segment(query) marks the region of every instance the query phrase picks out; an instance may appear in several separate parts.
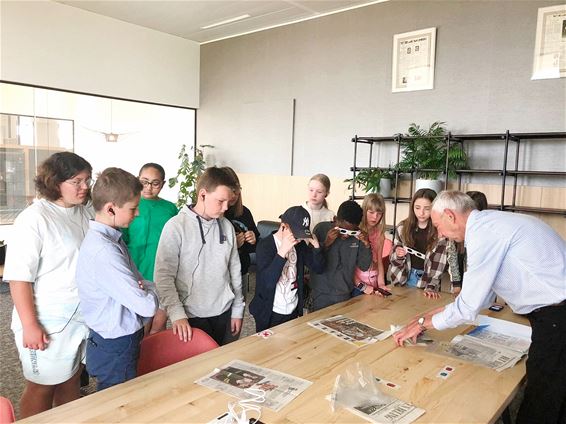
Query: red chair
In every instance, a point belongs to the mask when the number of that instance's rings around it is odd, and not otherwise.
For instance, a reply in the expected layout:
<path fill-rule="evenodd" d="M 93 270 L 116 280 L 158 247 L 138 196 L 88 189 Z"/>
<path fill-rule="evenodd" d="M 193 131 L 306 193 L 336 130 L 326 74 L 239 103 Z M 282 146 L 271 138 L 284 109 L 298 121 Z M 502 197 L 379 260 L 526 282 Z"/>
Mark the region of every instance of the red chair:
<path fill-rule="evenodd" d="M 10 400 L 4 397 L 0 396 L 0 424 L 9 424 L 15 422 L 15 417 L 14 410 L 12 404 Z"/>
<path fill-rule="evenodd" d="M 146 374 L 189 358 L 208 351 L 218 347 L 218 344 L 205 332 L 197 328 L 192 328 L 192 341 L 185 342 L 181 341 L 178 335 L 173 334 L 172 329 L 159 332 L 146 337 L 142 341 L 140 347 L 140 353 L 137 370 L 138 376 Z"/>

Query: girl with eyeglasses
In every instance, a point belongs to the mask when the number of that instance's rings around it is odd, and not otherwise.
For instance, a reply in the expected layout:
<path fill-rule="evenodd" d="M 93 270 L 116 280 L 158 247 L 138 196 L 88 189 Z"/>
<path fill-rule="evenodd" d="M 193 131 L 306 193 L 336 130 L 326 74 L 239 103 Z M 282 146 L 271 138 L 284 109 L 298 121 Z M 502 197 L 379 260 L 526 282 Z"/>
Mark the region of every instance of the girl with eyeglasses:
<path fill-rule="evenodd" d="M 386 208 L 384 198 L 379 194 L 371 193 L 365 196 L 362 206 L 363 214 L 360 226 L 360 230 L 367 235 L 370 245 L 372 253 L 372 263 L 370 269 L 363 271 L 356 267 L 354 275 L 354 289 L 352 293 L 352 297 L 363 294 L 370 294 L 374 293 L 383 296 L 379 289 L 389 291 L 385 284 L 385 270 L 387 267 L 389 255 L 391 250 L 392 242 L 385 237 L 385 214 Z"/>
<path fill-rule="evenodd" d="M 15 306 L 11 325 L 19 353 L 26 384 L 20 403 L 20 418 L 25 418 L 79 398 L 80 377 L 83 367 L 88 329 L 80 313 L 78 291 L 75 280 L 75 270 L 80 247 L 94 213 L 85 206 L 90 196 L 92 166 L 84 159 L 72 152 L 60 152 L 52 155 L 39 166 L 35 182 L 38 199 L 19 214 L 14 223 L 13 234 L 9 241 L 3 279 L 10 282 L 11 295 Z"/>
<path fill-rule="evenodd" d="M 165 172 L 162 166 L 156 163 L 146 163 L 139 171 L 139 179 L 143 186 L 139 206 L 139 214 L 130 225 L 129 228 L 122 229 L 124 241 L 127 245 L 131 256 L 139 271 L 146 280 L 154 281 L 154 270 L 156 251 L 163 228 L 167 221 L 179 212 L 175 204 L 159 197 L 165 182 Z M 149 333 L 151 334 L 165 329 L 167 317 L 165 311 L 159 309 L 154 318 Z"/>
<path fill-rule="evenodd" d="M 431 216 L 432 204 L 436 196 L 436 191 L 429 189 L 418 189 L 413 196 L 410 205 L 408 218 L 402 221 L 396 228 L 394 246 L 390 256 L 390 264 L 388 272 L 388 277 L 393 284 L 424 289 L 424 295 L 429 298 L 439 298 L 441 278 L 447 266 L 447 240 L 443 238 L 438 238 L 436 229 L 432 223 Z"/>

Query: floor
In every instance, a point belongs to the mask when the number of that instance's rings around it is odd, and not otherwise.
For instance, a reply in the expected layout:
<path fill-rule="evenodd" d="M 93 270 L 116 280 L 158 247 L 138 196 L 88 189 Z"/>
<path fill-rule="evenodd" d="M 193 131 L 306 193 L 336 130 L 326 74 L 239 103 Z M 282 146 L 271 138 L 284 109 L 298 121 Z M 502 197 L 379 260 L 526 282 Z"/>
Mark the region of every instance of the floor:
<path fill-rule="evenodd" d="M 24 387 L 24 380 L 22 375 L 17 353 L 13 340 L 13 336 L 10 327 L 11 315 L 13 307 L 11 297 L 7 288 L 7 284 L 0 283 L 0 391 L 0 395 L 7 397 L 11 400 L 16 411 L 16 416 L 19 416 L 19 399 Z M 255 333 L 255 324 L 246 307 L 242 332 L 242 338 Z M 522 390 L 513 401 L 510 406 L 511 417 L 515 418 L 522 396 Z M 252 274 L 246 296 L 246 306 L 252 298 L 255 290 L 255 279 Z M 91 378 L 91 385 L 82 389 L 83 396 L 94 392 L 94 385 Z M 503 424 L 503 420 L 498 420 L 495 424 Z"/>

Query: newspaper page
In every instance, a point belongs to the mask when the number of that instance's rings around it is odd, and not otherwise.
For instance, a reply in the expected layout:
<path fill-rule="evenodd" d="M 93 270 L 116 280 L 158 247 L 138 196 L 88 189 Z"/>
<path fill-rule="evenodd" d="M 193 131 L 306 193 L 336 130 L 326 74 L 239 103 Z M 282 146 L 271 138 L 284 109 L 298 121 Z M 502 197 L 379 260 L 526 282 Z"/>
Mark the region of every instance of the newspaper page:
<path fill-rule="evenodd" d="M 478 320 L 480 325 L 467 334 L 454 337 L 450 343 L 441 343 L 437 346 L 431 346 L 431 351 L 452 356 L 480 364 L 499 371 L 512 367 L 528 352 L 530 344 L 530 337 L 531 331 L 530 327 L 481 315 Z"/>
<path fill-rule="evenodd" d="M 536 33 L 533 72 L 532 79 L 542 79 L 566 77 L 566 4 L 538 8 L 537 28 Z"/>
<path fill-rule="evenodd" d="M 426 412 L 425 410 L 418 408 L 413 405 L 389 396 L 389 401 L 385 403 L 371 402 L 362 404 L 352 407 L 346 408 L 351 412 L 371 422 L 382 424 L 383 423 L 408 424 L 414 421 Z"/>
<path fill-rule="evenodd" d="M 394 35 L 392 81 L 392 92 L 421 90 L 434 88 L 435 49 L 436 37 L 436 29 L 435 27 Z"/>
<path fill-rule="evenodd" d="M 392 332 L 379 330 L 355 320 L 342 315 L 337 315 L 332 317 L 308 322 L 309 325 L 317 329 L 340 339 L 358 346 L 363 346 L 377 342 L 386 339 Z"/>
<path fill-rule="evenodd" d="M 270 369 L 258 366 L 239 360 L 233 360 L 220 369 L 216 369 L 207 375 L 196 381 L 196 383 L 212 389 L 223 392 L 241 399 L 247 399 L 251 397 L 246 391 L 246 389 L 259 389 L 265 391 L 265 402 L 260 405 L 276 411 L 280 410 L 309 387 L 312 383 L 306 380 Z"/>

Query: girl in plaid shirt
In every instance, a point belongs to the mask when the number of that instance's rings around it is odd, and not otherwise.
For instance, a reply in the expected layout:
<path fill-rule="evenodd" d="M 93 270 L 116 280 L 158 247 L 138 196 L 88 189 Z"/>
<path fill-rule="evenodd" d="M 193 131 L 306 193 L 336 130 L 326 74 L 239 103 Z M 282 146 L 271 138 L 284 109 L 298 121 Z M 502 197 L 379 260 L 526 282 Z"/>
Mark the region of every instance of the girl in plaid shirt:
<path fill-rule="evenodd" d="M 423 288 L 425 296 L 431 298 L 439 298 L 440 280 L 447 266 L 447 239 L 438 239 L 436 230 L 430 219 L 432 203 L 436 196 L 436 192 L 429 189 L 420 189 L 414 194 L 410 206 L 408 218 L 401 222 L 395 232 L 394 247 L 390 256 L 390 265 L 388 271 L 388 277 L 393 284 L 404 285 L 411 287 Z M 425 258 L 420 257 L 413 253 L 407 253 L 407 247 L 424 254 Z"/>

